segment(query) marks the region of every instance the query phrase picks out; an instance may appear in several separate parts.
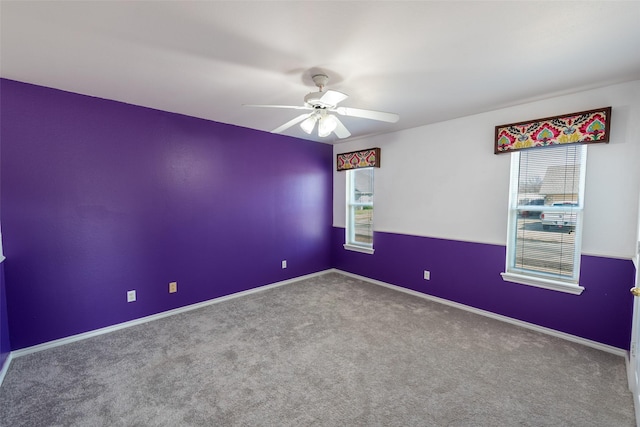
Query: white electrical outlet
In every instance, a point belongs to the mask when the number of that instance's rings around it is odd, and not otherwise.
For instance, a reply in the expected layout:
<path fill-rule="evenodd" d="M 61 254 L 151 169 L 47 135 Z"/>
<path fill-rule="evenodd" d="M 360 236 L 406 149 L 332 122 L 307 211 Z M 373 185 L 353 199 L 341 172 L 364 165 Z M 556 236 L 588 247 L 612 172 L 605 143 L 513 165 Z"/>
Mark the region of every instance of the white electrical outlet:
<path fill-rule="evenodd" d="M 177 282 L 174 281 L 169 283 L 169 293 L 173 293 L 177 292 Z"/>
<path fill-rule="evenodd" d="M 131 291 L 127 291 L 127 302 L 132 302 L 136 301 L 136 291 L 134 290 L 129 290 Z"/>
<path fill-rule="evenodd" d="M 288 261 L 284 260 L 282 262 L 282 269 L 286 269 L 287 267 L 287 262 Z"/>
<path fill-rule="evenodd" d="M 430 271 L 426 270 L 424 270 L 424 280 L 430 280 Z"/>

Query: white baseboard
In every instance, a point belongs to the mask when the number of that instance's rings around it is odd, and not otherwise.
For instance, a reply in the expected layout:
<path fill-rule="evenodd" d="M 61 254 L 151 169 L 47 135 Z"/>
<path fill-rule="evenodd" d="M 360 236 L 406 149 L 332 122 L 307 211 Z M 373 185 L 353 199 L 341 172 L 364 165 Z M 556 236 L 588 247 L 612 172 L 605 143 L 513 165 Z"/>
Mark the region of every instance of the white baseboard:
<path fill-rule="evenodd" d="M 422 298 L 491 318 L 532 330 L 564 339 L 613 354 L 628 358 L 628 351 L 620 348 L 615 347 L 559 331 L 494 313 L 441 298 L 433 296 L 395 285 L 336 269 L 332 269 L 331 271 L 357 279 Z"/>
<path fill-rule="evenodd" d="M 205 301 L 174 309 L 152 315 L 106 327 L 71 336 L 28 347 L 11 352 L 9 356 L 14 358 L 60 346 L 126 328 L 171 316 L 229 300 L 289 284 L 314 277 L 326 274 L 333 270 L 326 270 L 306 275 L 258 287 Z M 8 370 L 8 363 L 5 362 L 5 366 Z"/>
<path fill-rule="evenodd" d="M 13 357 L 11 351 L 8 355 L 7 359 L 6 359 L 2 368 L 0 371 L 0 386 L 2 386 L 3 381 L 8 370 Z"/>

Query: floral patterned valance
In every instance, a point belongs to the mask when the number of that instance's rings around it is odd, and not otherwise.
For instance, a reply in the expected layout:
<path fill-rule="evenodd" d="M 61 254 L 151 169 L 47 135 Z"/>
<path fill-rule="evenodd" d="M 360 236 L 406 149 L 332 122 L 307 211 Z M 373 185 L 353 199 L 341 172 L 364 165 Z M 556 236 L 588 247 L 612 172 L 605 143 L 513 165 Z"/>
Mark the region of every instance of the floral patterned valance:
<path fill-rule="evenodd" d="M 577 143 L 583 144 L 590 143 L 609 143 L 611 107 L 598 109 L 530 121 L 496 126 L 495 131 L 495 154 L 511 152 L 531 148 Z"/>
<path fill-rule="evenodd" d="M 380 148 L 373 148 L 365 150 L 339 154 L 337 154 L 337 171 L 341 171 L 360 168 L 376 167 L 380 168 Z"/>

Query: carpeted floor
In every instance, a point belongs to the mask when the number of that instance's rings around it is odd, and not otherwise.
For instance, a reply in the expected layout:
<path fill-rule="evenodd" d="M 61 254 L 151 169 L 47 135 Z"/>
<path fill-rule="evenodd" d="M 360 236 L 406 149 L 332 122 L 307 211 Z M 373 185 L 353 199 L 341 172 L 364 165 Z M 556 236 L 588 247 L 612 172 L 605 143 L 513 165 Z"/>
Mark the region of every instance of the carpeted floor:
<path fill-rule="evenodd" d="M 333 273 L 250 295 L 52 349 L 14 359 L 0 390 L 0 424 L 4 426 L 484 426 L 634 426 L 633 401 L 627 387 L 624 358 L 343 276 Z"/>

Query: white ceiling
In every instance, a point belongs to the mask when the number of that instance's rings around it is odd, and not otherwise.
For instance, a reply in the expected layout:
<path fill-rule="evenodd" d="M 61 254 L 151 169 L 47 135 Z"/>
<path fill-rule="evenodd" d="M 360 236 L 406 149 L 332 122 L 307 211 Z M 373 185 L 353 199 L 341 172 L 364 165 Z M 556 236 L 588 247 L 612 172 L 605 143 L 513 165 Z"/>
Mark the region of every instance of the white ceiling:
<path fill-rule="evenodd" d="M 352 118 L 340 118 L 355 137 L 390 132 L 615 83 L 640 79 L 640 1 L 469 1 L 320 1 L 86 2 L 71 1 L 19 2 L 1 1 L 1 77 L 266 131 L 270 131 L 299 114 L 296 110 L 249 108 L 242 104 L 275 104 L 302 105 L 304 95 L 316 89 L 310 75 L 319 69 L 330 76 L 328 87 L 351 95 L 341 106 L 397 112 L 401 119 L 395 124 Z M 294 126 L 284 134 L 320 141 Z M 339 142 L 333 135 L 321 142 Z"/>

